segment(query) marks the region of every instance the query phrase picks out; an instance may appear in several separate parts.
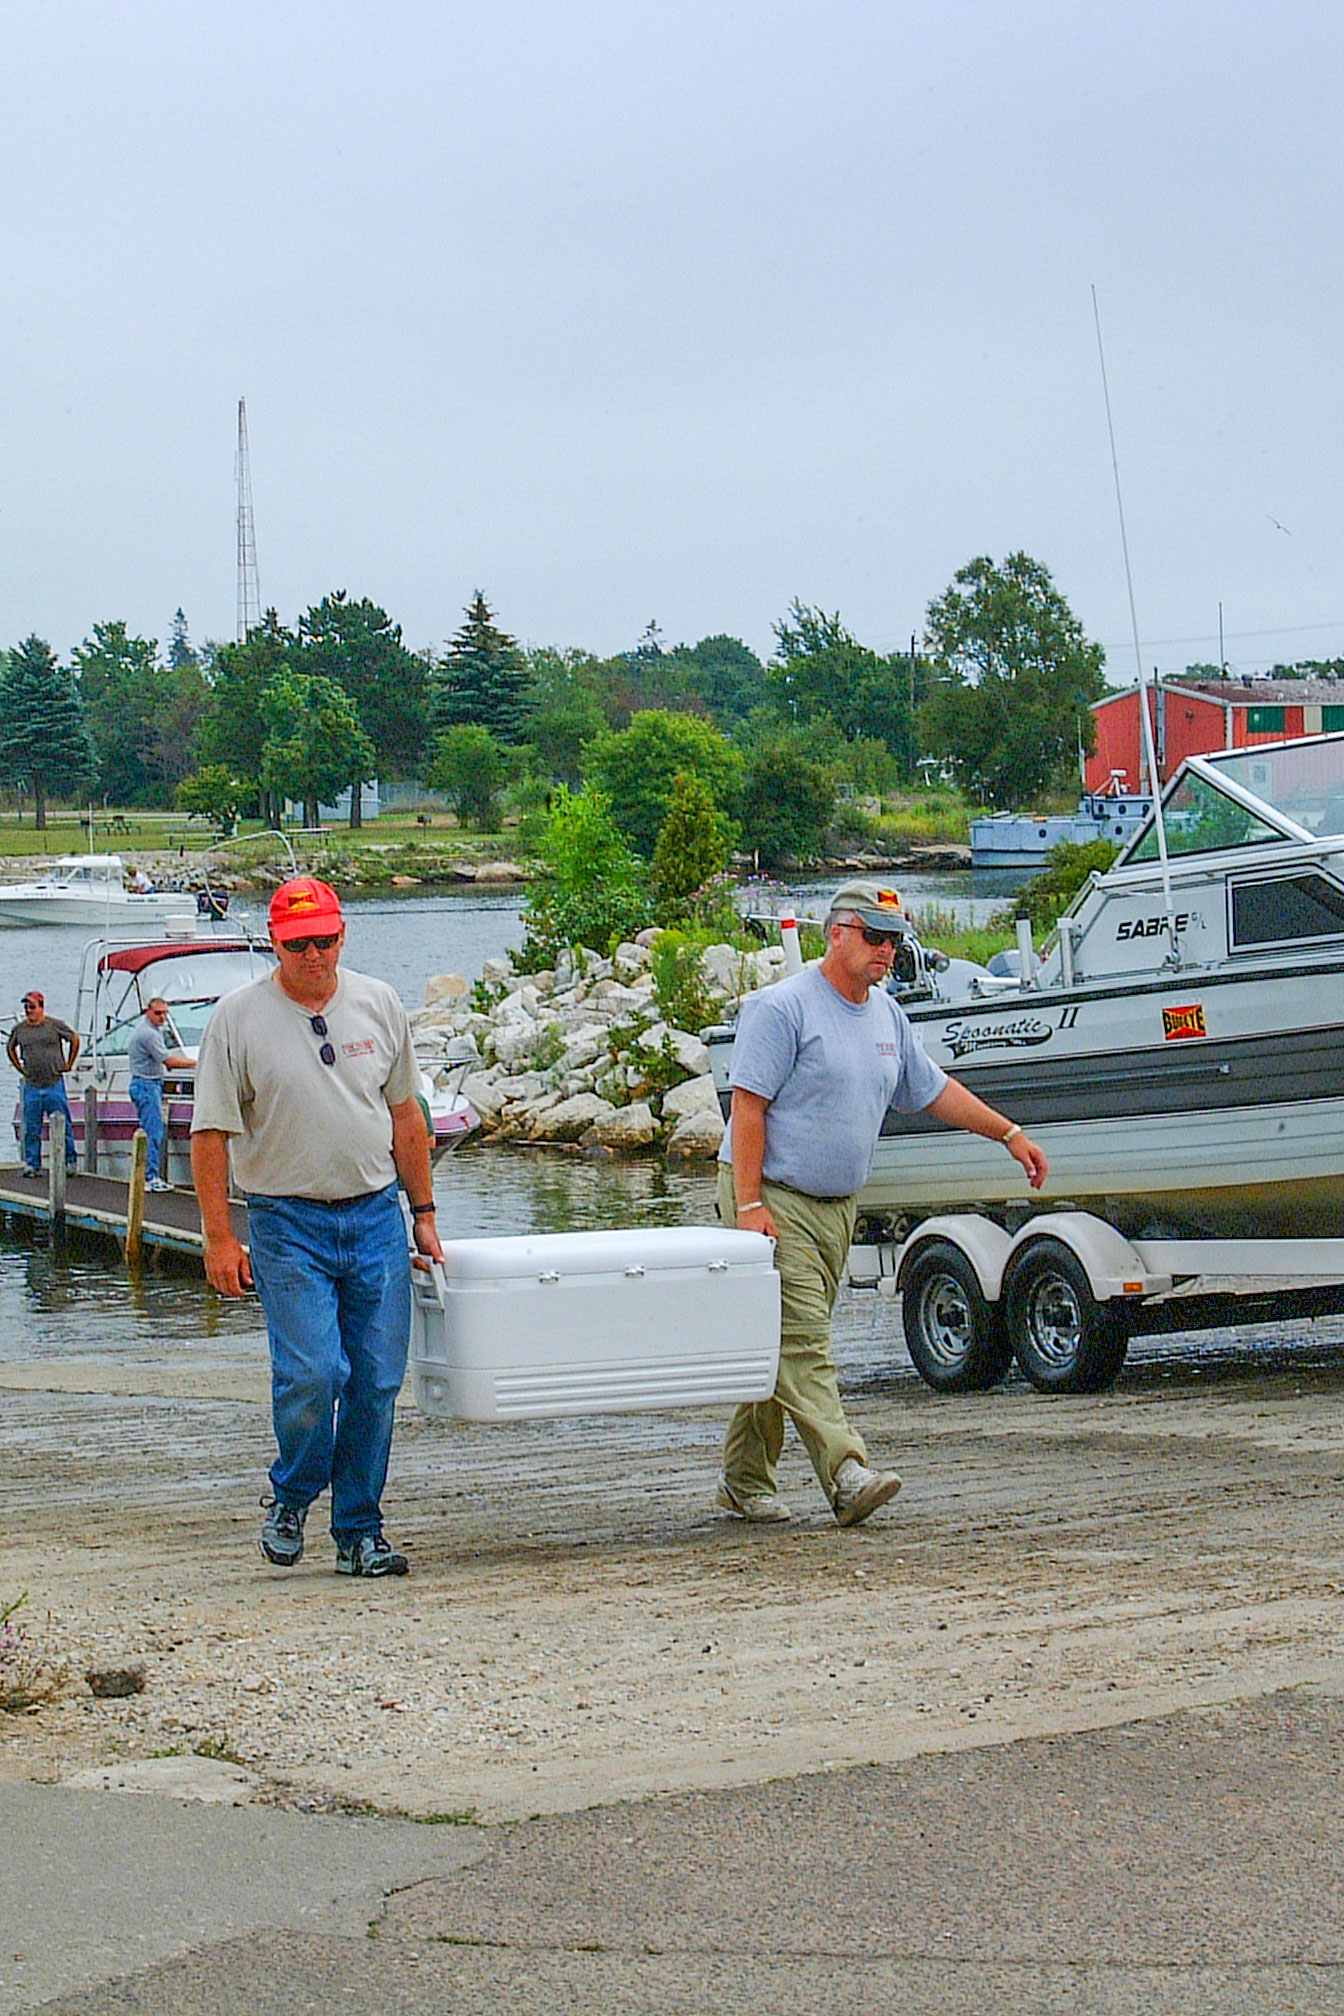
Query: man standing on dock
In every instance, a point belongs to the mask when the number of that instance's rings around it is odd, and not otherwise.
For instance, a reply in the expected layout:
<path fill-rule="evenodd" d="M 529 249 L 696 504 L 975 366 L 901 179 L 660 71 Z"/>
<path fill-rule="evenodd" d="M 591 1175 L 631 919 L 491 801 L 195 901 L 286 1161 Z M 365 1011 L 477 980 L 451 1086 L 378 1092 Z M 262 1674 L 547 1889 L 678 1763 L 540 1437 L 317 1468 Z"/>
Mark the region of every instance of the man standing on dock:
<path fill-rule="evenodd" d="M 147 1136 L 146 1189 L 156 1192 L 168 1190 L 173 1186 L 163 1178 L 162 1163 L 165 1135 L 163 1099 L 166 1070 L 191 1069 L 194 1062 L 189 1056 L 169 1051 L 162 1037 L 169 1010 L 162 996 L 152 998 L 131 1035 L 128 1049 L 129 1091 L 141 1127 Z"/>
<path fill-rule="evenodd" d="M 718 1202 L 723 1222 L 773 1238 L 782 1292 L 781 1353 L 775 1396 L 737 1409 L 728 1428 L 716 1505 L 749 1521 L 784 1522 L 792 1515 L 777 1490 L 776 1473 L 789 1418 L 798 1429 L 839 1525 L 857 1525 L 900 1490 L 899 1475 L 869 1468 L 864 1442 L 845 1417 L 831 1351 L 830 1320 L 852 1239 L 858 1205 L 886 1110 L 927 1111 L 945 1124 L 1000 1142 L 1021 1166 L 1031 1188 L 1041 1188 L 1047 1173 L 1046 1157 L 1026 1133 L 936 1066 L 885 985 L 906 922 L 897 894 L 865 879 L 838 888 L 829 905 L 824 959 L 748 998 L 742 1006 L 730 1070 L 733 1089 L 730 1124 L 720 1151 Z"/>
<path fill-rule="evenodd" d="M 380 1503 L 410 1336 L 410 1267 L 397 1178 L 407 1190 L 419 1255 L 442 1259 L 432 1200 L 428 1134 L 417 1095 L 419 1078 L 405 1009 L 391 986 L 337 966 L 346 933 L 337 893 L 323 881 L 300 876 L 277 889 L 268 912 L 277 970 L 223 998 L 208 1023 L 198 1060 L 193 1125 L 193 1175 L 201 1210 L 207 1278 L 224 1295 L 239 1296 L 255 1282 L 266 1314 L 271 1352 L 273 1419 L 279 1453 L 270 1473 L 273 1491 L 260 1537 L 262 1552 L 275 1566 L 292 1567 L 302 1557 L 307 1507 L 329 1485 L 337 1573 L 368 1577 L 406 1574 L 409 1563 L 383 1535 Z M 228 1203 L 229 1163 L 248 1204 L 250 1256 L 234 1234 Z"/>
<path fill-rule="evenodd" d="M 6 1046 L 9 1062 L 22 1078 L 23 1158 L 27 1174 L 40 1175 L 43 1118 L 59 1111 L 65 1118 L 65 1156 L 67 1171 L 73 1171 L 76 1165 L 72 1118 L 63 1077 L 79 1055 L 80 1039 L 75 1030 L 61 1019 L 46 1015 L 44 994 L 32 988 L 23 998 L 24 1019 L 10 1031 Z"/>

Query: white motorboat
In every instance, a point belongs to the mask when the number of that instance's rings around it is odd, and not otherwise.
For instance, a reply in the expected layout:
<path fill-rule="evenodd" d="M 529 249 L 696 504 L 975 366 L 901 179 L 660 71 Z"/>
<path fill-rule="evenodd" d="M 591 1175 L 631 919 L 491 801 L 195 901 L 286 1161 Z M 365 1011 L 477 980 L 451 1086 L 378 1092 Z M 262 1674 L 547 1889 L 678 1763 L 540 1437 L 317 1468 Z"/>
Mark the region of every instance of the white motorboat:
<path fill-rule="evenodd" d="M 87 929 L 136 929 L 144 931 L 200 909 L 212 916 L 221 917 L 227 912 L 228 896 L 213 891 L 151 890 L 141 894 L 126 887 L 124 862 L 118 854 L 87 854 L 58 857 L 40 878 L 0 885 L 0 926 L 71 925 Z"/>
<path fill-rule="evenodd" d="M 81 1039 L 80 1055 L 66 1080 L 77 1152 L 88 1167 L 85 1137 L 90 1096 L 96 1132 L 96 1159 L 98 1172 L 125 1178 L 138 1119 L 129 1094 L 128 1052 L 131 1035 L 150 999 L 162 996 L 170 1010 L 163 1034 L 171 1052 L 194 1058 L 210 1015 L 220 998 L 272 969 L 275 957 L 267 941 L 218 931 L 210 918 L 202 917 L 167 926 L 157 937 L 103 935 L 84 947 L 75 1020 Z M 477 1114 L 459 1090 L 466 1064 L 452 1072 L 422 1070 L 420 1094 L 430 1124 L 434 1158 L 459 1144 L 480 1124 Z M 174 1183 L 189 1184 L 193 1077 L 189 1070 L 169 1075 L 165 1088 L 165 1176 Z M 16 1136 L 22 1123 L 15 1112 Z"/>
<path fill-rule="evenodd" d="M 926 952 L 912 932 L 900 948 L 892 984 L 932 1057 L 1039 1140 L 1052 1165 L 1044 1192 L 1028 1193 L 1017 1164 L 999 1147 L 920 1115 L 888 1115 L 861 1204 L 871 1227 L 900 1234 L 934 1212 L 976 1209 L 1011 1227 L 1035 1210 L 1087 1209 L 1133 1236 L 1324 1237 L 1344 1235 L 1344 734 L 1189 758 L 1164 792 L 1165 866 L 1152 816 L 1113 868 L 1080 891 L 1043 959 L 1028 972 L 1005 976 Z M 731 1031 L 706 1032 L 725 1105 Z"/>

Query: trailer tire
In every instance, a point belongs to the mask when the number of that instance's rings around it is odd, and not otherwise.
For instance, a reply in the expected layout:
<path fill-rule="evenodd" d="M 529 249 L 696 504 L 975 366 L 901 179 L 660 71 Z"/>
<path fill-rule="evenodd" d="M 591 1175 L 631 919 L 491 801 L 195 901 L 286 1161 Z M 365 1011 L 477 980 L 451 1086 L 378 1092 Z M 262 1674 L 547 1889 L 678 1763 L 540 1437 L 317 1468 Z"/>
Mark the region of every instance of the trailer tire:
<path fill-rule="evenodd" d="M 1007 1336 L 1021 1370 L 1038 1391 L 1051 1394 L 1097 1393 L 1112 1385 L 1123 1367 L 1129 1340 L 1128 1329 L 1114 1305 L 1094 1298 L 1085 1266 L 1069 1248 L 1057 1240 L 1042 1239 L 1027 1246 L 1011 1264 L 1003 1285 Z"/>
<path fill-rule="evenodd" d="M 919 1374 L 933 1390 L 946 1394 L 985 1391 L 1001 1383 L 1013 1359 L 998 1307 L 988 1304 L 971 1260 L 948 1240 L 931 1240 L 913 1255 L 902 1273 L 902 1320 L 907 1348 Z"/>

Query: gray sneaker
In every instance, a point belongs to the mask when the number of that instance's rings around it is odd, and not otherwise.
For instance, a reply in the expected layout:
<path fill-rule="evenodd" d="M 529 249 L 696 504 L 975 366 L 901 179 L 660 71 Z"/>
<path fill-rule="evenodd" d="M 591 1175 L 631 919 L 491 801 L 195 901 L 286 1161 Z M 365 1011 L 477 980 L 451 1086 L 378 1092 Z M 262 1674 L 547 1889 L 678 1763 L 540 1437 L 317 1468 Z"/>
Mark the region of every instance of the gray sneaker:
<path fill-rule="evenodd" d="M 377 1577 L 406 1575 L 409 1571 L 407 1556 L 394 1550 L 383 1534 L 379 1532 L 337 1541 L 336 1573 L 352 1576 Z"/>
<path fill-rule="evenodd" d="M 304 1549 L 304 1525 L 307 1509 L 284 1505 L 275 1499 L 262 1501 L 267 1510 L 259 1542 L 263 1555 L 271 1564 L 287 1568 L 294 1566 L 302 1556 Z"/>
<path fill-rule="evenodd" d="M 901 1479 L 895 1472 L 880 1473 L 866 1467 L 852 1457 L 842 1463 L 836 1473 L 833 1509 L 839 1526 L 846 1527 L 858 1524 L 897 1494 L 901 1488 Z"/>
<path fill-rule="evenodd" d="M 792 1517 L 790 1506 L 777 1493 L 750 1495 L 733 1490 L 725 1479 L 721 1478 L 715 1494 L 715 1507 L 751 1522 L 762 1523 L 787 1523 Z"/>

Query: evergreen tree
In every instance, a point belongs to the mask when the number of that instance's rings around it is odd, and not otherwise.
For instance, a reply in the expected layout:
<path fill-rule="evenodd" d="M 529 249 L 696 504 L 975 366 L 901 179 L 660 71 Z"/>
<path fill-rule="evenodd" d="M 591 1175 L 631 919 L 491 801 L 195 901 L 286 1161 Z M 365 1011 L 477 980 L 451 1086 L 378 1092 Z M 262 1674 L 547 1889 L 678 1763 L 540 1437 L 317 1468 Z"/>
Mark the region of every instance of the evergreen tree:
<path fill-rule="evenodd" d="M 172 619 L 168 651 L 168 663 L 171 668 L 178 671 L 199 666 L 200 657 L 190 638 L 188 622 L 183 609 L 179 606 Z"/>
<path fill-rule="evenodd" d="M 519 741 L 527 696 L 527 660 L 514 639 L 497 627 L 485 596 L 479 589 L 465 612 L 466 621 L 450 642 L 437 670 L 435 726 L 441 729 L 464 723 L 480 723 L 506 745 Z"/>
<path fill-rule="evenodd" d="M 687 899 L 727 866 L 731 845 L 729 824 L 717 809 L 711 792 L 702 776 L 679 774 L 675 779 L 667 815 L 658 834 L 652 858 L 652 885 L 660 919 L 666 921 L 676 916 Z"/>
<path fill-rule="evenodd" d="M 45 829 L 48 794 L 74 794 L 86 787 L 92 771 L 92 752 L 77 688 L 69 673 L 59 666 L 49 646 L 34 634 L 9 651 L 0 684 L 0 773 L 6 782 L 33 793 L 36 827 Z"/>
<path fill-rule="evenodd" d="M 168 804 L 177 781 L 191 770 L 196 759 L 195 740 L 206 693 L 205 683 L 197 660 L 173 666 L 158 662 L 156 640 L 130 636 L 123 621 L 94 624 L 93 633 L 73 653 L 84 711 L 94 748 L 97 790 L 118 805 Z"/>

